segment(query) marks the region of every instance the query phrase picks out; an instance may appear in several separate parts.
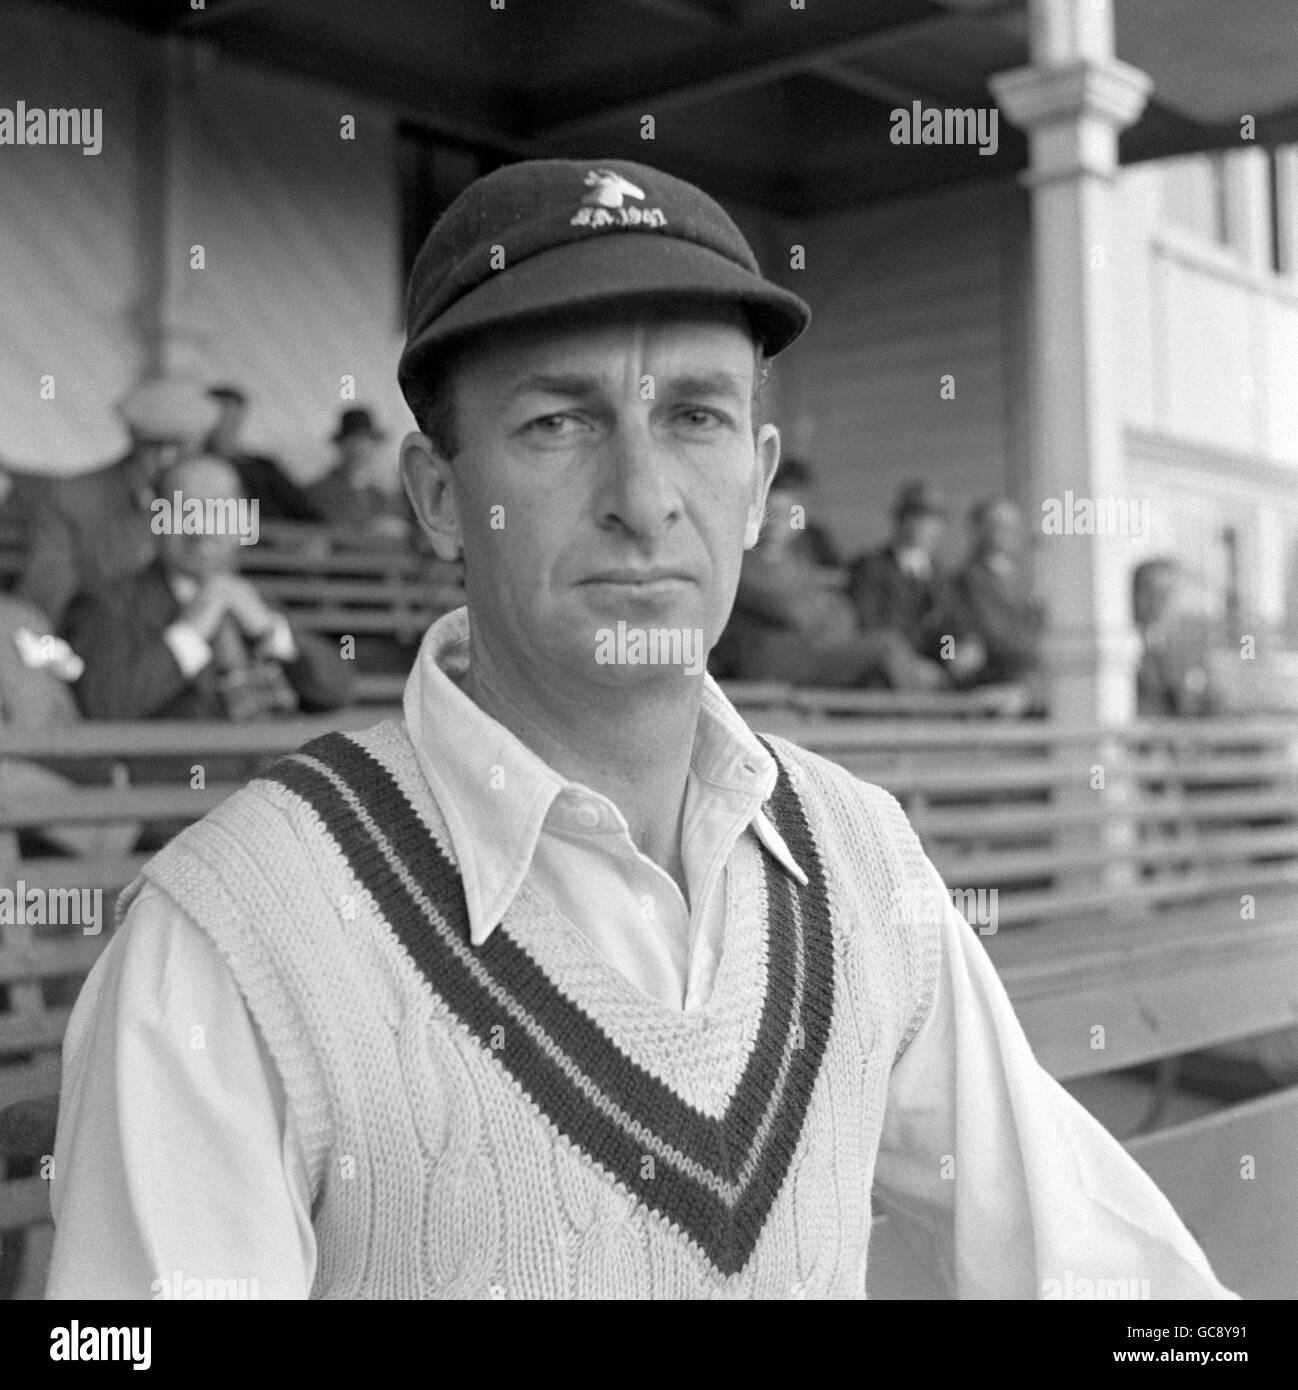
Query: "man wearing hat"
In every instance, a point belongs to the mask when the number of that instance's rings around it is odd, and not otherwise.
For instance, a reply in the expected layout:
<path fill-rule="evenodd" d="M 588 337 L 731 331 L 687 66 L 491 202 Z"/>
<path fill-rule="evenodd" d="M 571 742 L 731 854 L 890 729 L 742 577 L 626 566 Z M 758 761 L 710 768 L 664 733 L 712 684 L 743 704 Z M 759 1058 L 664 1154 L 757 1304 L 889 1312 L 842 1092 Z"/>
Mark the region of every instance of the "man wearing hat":
<path fill-rule="evenodd" d="M 48 480 L 33 508 L 28 556 L 17 594 L 42 609 L 57 626 L 75 594 L 144 568 L 155 558 L 157 538 L 150 526 L 157 481 L 165 470 L 183 459 L 197 455 L 220 413 L 201 385 L 185 378 L 159 377 L 137 386 L 119 405 L 118 412 L 130 433 L 130 451 L 109 465 L 77 476 Z"/>
<path fill-rule="evenodd" d="M 358 407 L 342 410 L 337 428 L 331 438 L 338 454 L 334 465 L 322 478 L 304 488 L 304 495 L 319 519 L 332 525 L 404 537 L 411 531 L 413 520 L 404 496 L 384 486 L 378 472 L 379 446 L 388 436 L 375 423 L 369 409 Z"/>
<path fill-rule="evenodd" d="M 125 895 L 126 921 L 92 974 L 69 1027 L 55 1169 L 53 1295 L 148 1297 L 190 1279 L 257 1279 L 260 1297 L 860 1297 L 875 1193 L 953 1296 L 1035 1297 L 1062 1275 L 1149 1277 L 1154 1297 L 1224 1295 L 1195 1243 L 1141 1169 L 1035 1062 L 995 973 L 892 797 L 784 740 L 755 737 L 696 660 L 720 634 L 778 462 L 778 431 L 759 414 L 764 366 L 807 326 L 807 306 L 765 278 L 727 214 L 691 184 L 628 161 L 535 161 L 500 168 L 462 193 L 431 232 L 413 270 L 400 380 L 420 428 L 402 442 L 403 471 L 414 509 L 441 556 L 465 555 L 467 604 L 430 627 L 406 688 L 402 716 L 359 734 L 325 736 L 273 767 L 157 855 Z"/>
<path fill-rule="evenodd" d="M 862 629 L 888 628 L 901 636 L 920 660 L 917 669 L 926 674 L 925 684 L 931 689 L 947 687 L 982 665 L 985 653 L 979 640 L 971 634 L 951 577 L 940 566 L 936 552 L 946 527 L 949 506 L 941 489 L 929 482 L 915 481 L 902 485 L 893 504 L 893 532 L 885 546 L 861 556 L 849 567 L 849 590 Z"/>
<path fill-rule="evenodd" d="M 238 474 L 247 498 L 258 500 L 260 520 L 317 521 L 321 519 L 318 510 L 306 497 L 301 488 L 288 477 L 274 458 L 246 452 L 242 443 L 242 430 L 248 407 L 248 396 L 242 388 L 231 383 L 220 383 L 209 390 L 208 394 L 218 407 L 221 414 L 206 443 L 206 452 L 231 464 Z"/>

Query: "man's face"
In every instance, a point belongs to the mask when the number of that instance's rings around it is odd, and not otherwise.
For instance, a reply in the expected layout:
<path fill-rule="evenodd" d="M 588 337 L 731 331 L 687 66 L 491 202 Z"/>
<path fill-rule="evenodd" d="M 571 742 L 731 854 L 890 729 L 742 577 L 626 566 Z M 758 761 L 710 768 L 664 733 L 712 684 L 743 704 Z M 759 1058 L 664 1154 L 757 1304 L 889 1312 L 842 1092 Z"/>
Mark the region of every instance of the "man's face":
<path fill-rule="evenodd" d="M 220 418 L 208 438 L 206 446 L 210 452 L 219 456 L 228 456 L 238 452 L 244 418 L 246 413 L 246 405 L 237 398 L 221 396 L 216 399 L 221 412 Z"/>
<path fill-rule="evenodd" d="M 898 543 L 905 548 L 917 548 L 931 554 L 940 542 L 945 530 L 945 518 L 939 513 L 923 511 L 906 513 L 897 519 L 896 528 Z"/>
<path fill-rule="evenodd" d="M 1133 587 L 1133 617 L 1138 626 L 1149 626 L 1159 621 L 1170 609 L 1175 598 L 1179 582 L 1178 576 L 1174 570 L 1158 568 L 1148 571 L 1140 576 Z"/>
<path fill-rule="evenodd" d="M 1025 547 L 1025 527 L 1022 514 L 1018 507 L 1010 503 L 1001 503 L 986 510 L 981 519 L 979 541 L 981 549 L 1014 556 L 1020 555 Z"/>
<path fill-rule="evenodd" d="M 350 473 L 356 475 L 368 475 L 377 459 L 380 441 L 368 433 L 357 433 L 345 437 L 338 443 L 342 466 Z"/>
<path fill-rule="evenodd" d="M 145 477 L 152 483 L 157 484 L 161 477 L 185 457 L 187 450 L 192 451 L 193 446 L 182 440 L 137 439 L 134 443 L 134 456 Z"/>
<path fill-rule="evenodd" d="M 160 536 L 160 546 L 165 567 L 172 572 L 177 572 L 201 581 L 219 574 L 229 574 L 237 571 L 240 546 L 239 533 L 183 534 L 172 532 Z"/>
<path fill-rule="evenodd" d="M 768 424 L 753 438 L 754 345 L 742 321 L 711 317 L 604 321 L 585 327 L 541 327 L 488 338 L 458 364 L 454 385 L 460 450 L 451 465 L 452 491 L 465 553 L 467 597 L 476 640 L 487 643 L 495 661 L 562 689 L 577 674 L 607 686 L 680 676 L 680 669 L 599 662 L 599 632 L 626 627 L 700 633 L 704 653 L 716 642 L 732 607 L 744 547 L 755 539 L 767 487 L 778 459 L 778 433 Z"/>

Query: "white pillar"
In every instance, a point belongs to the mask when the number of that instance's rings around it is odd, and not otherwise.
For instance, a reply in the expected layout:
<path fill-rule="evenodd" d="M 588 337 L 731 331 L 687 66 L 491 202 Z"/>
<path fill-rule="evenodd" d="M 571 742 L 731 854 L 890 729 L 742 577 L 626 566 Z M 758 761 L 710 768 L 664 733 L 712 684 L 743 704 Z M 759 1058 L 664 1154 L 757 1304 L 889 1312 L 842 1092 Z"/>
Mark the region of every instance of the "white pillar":
<path fill-rule="evenodd" d="M 140 147 L 142 193 L 138 249 L 145 292 L 139 312 L 143 351 L 142 376 L 158 373 L 204 376 L 206 367 L 205 336 L 195 318 L 195 275 L 205 273 L 190 268 L 190 246 L 205 242 L 201 226 L 194 221 L 198 142 L 194 128 L 194 90 L 207 58 L 193 43 L 172 36 L 159 42 L 154 62 L 142 78 Z"/>
<path fill-rule="evenodd" d="M 1033 430 L 1031 520 L 1041 526 L 1045 502 L 1117 500 L 1126 496 L 1122 431 L 1114 206 L 1118 132 L 1139 118 L 1152 83 L 1143 72 L 1114 58 L 1111 0 L 1030 0 L 1032 65 L 992 77 L 990 87 L 1006 118 L 1029 134 L 1030 163 L 1024 177 L 1032 203 L 1034 352 L 1031 367 Z M 1053 710 L 1063 718 L 1088 723 L 1126 720 L 1134 710 L 1134 645 L 1128 592 L 1129 538 L 1122 535 L 1042 534 L 1037 550 L 1037 582 L 1050 619 L 1045 643 Z"/>

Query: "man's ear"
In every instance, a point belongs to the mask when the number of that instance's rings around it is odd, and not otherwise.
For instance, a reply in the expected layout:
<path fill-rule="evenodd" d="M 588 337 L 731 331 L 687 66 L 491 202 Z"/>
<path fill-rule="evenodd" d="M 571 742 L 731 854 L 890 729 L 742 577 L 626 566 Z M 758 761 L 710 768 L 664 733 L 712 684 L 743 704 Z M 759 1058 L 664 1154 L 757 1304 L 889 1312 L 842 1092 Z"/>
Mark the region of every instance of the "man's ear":
<path fill-rule="evenodd" d="M 756 544 L 765 520 L 767 497 L 778 467 L 780 456 L 780 438 L 778 428 L 770 422 L 761 426 L 755 443 L 756 463 L 752 496 L 749 506 L 744 545 L 745 549 L 752 549 Z"/>
<path fill-rule="evenodd" d="M 453 478 L 449 464 L 425 434 L 416 431 L 406 435 L 400 447 L 400 466 L 404 487 L 419 524 L 428 536 L 439 559 L 454 562 L 463 552 L 462 532 Z"/>

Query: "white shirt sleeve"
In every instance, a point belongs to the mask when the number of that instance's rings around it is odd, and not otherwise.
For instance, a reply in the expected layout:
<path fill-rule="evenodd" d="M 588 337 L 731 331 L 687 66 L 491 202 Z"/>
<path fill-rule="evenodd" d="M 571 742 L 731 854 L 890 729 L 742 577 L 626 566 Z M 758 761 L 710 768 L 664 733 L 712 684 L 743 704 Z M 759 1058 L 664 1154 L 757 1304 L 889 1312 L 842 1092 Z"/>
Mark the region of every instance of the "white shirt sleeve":
<path fill-rule="evenodd" d="M 246 1280 L 250 1298 L 306 1298 L 313 1282 L 316 1258 L 308 1174 L 278 1073 L 226 965 L 208 938 L 160 889 L 146 885 L 88 979 L 68 1025 L 51 1197 L 56 1229 L 47 1298 L 151 1298 L 195 1296 L 193 1280 Z"/>
<path fill-rule="evenodd" d="M 1114 1138 L 1038 1064 L 982 942 L 953 905 L 931 863 L 931 887 L 946 902 L 941 931 L 943 955 L 933 1007 L 893 1071 L 875 1178 L 875 1196 L 909 1246 L 952 1298 L 1069 1298 L 1100 1279 L 1138 1299 L 1235 1298 L 1215 1279 L 1204 1255 L 1158 1187 Z"/>
<path fill-rule="evenodd" d="M 274 622 L 267 635 L 262 638 L 260 648 L 264 654 L 281 663 L 289 663 L 297 659 L 298 651 L 289 620 L 284 614 L 276 613 Z"/>

